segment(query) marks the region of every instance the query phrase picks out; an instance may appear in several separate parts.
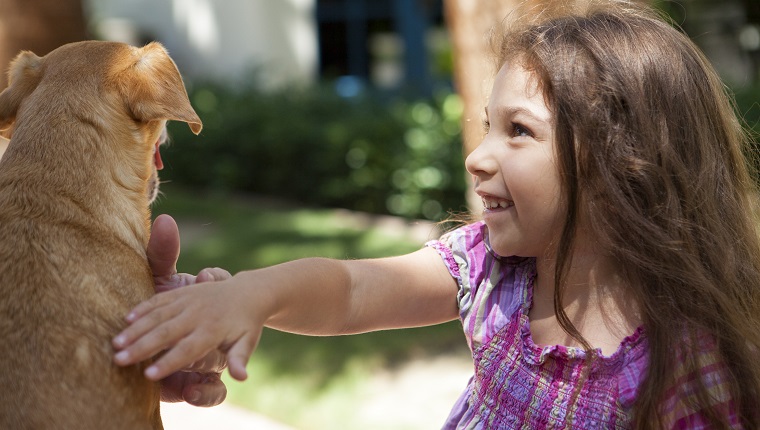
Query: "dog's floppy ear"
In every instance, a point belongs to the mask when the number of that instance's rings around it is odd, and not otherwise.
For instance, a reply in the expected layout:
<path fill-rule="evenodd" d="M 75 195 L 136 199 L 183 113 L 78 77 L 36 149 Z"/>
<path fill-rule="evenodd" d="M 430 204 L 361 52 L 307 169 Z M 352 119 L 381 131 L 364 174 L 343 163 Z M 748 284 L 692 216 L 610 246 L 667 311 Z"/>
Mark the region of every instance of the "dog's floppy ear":
<path fill-rule="evenodd" d="M 162 45 L 154 41 L 142 48 L 135 48 L 128 64 L 122 63 L 111 76 L 112 83 L 116 83 L 133 116 L 137 120 L 145 122 L 156 120 L 176 120 L 186 122 L 194 134 L 199 134 L 202 128 L 202 122 L 191 105 L 180 74 L 175 64 Z"/>
<path fill-rule="evenodd" d="M 6 136 L 7 132 L 15 121 L 16 115 L 23 99 L 33 92 L 39 83 L 41 75 L 40 68 L 40 57 L 29 51 L 21 51 L 10 64 L 8 71 L 9 86 L 0 94 L 0 135 Z"/>

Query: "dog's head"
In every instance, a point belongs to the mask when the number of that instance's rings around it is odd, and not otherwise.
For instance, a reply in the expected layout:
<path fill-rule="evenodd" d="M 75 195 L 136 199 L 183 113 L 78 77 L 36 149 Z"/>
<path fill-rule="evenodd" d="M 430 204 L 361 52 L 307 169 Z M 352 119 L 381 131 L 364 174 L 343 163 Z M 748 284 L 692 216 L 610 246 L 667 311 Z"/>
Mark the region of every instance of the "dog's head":
<path fill-rule="evenodd" d="M 9 85 L 0 95 L 0 134 L 13 140 L 34 133 L 33 139 L 52 142 L 77 138 L 66 134 L 89 133 L 99 142 L 107 142 L 110 147 L 94 147 L 89 150 L 110 152 L 123 165 L 112 174 L 129 189 L 146 189 L 149 201 L 156 197 L 158 183 L 156 170 L 162 167 L 158 148 L 165 138 L 165 124 L 168 119 L 186 122 L 194 133 L 198 134 L 202 127 L 201 121 L 191 106 L 181 77 L 175 64 L 161 44 L 153 42 L 141 48 L 114 42 L 88 41 L 64 45 L 41 58 L 27 51 L 21 53 L 13 60 L 8 71 Z"/>

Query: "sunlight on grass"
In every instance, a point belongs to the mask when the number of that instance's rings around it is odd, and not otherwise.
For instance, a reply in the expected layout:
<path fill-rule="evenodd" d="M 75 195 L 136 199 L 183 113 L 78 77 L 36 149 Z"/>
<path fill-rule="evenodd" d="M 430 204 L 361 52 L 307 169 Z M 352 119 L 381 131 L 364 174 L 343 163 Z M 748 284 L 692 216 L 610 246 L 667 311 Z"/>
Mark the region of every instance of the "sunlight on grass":
<path fill-rule="evenodd" d="M 316 376 L 304 368 L 302 372 L 294 372 L 284 375 L 279 375 L 269 362 L 262 362 L 254 358 L 249 366 L 250 381 L 242 384 L 226 376 L 225 381 L 230 391 L 229 400 L 242 405 L 253 405 L 253 409 L 266 412 L 270 416 L 300 429 L 336 429 L 341 427 L 338 422 L 345 424 L 356 423 L 352 413 L 356 403 L 362 396 L 362 390 L 378 363 L 372 363 L 358 359 L 353 359 L 348 362 L 341 372 L 328 379 Z"/>
<path fill-rule="evenodd" d="M 165 194 L 154 209 L 154 214 L 167 213 L 172 215 L 180 222 L 183 247 L 179 267 L 180 271 L 195 272 L 205 267 L 218 266 L 233 272 L 267 266 L 294 259 L 313 256 L 340 258 L 370 258 L 410 252 L 420 248 L 421 242 L 361 225 L 329 209 L 312 209 L 288 208 L 250 199 L 230 198 L 220 195 L 210 195 L 198 196 L 186 191 L 166 187 Z"/>

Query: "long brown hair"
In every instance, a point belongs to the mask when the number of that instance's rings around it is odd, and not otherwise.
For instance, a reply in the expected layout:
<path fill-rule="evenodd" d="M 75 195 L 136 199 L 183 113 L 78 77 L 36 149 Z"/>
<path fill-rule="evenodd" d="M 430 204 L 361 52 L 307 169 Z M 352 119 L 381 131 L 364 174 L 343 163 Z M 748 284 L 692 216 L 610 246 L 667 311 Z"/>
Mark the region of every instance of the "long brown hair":
<path fill-rule="evenodd" d="M 563 282 L 572 259 L 571 252 L 580 214 L 589 220 L 600 246 L 620 265 L 626 284 L 639 307 L 650 351 L 648 372 L 640 387 L 633 418 L 638 429 L 664 426 L 660 419 L 666 391 L 675 387 L 676 370 L 699 376 L 699 355 L 692 353 L 706 335 L 711 341 L 728 378 L 728 393 L 745 428 L 760 428 L 757 409 L 760 399 L 760 256 L 755 203 L 756 187 L 748 157 L 749 140 L 734 112 L 731 98 L 702 52 L 682 33 L 652 11 L 625 1 L 593 2 L 582 10 L 549 11 L 508 17 L 511 27 L 499 37 L 498 62 L 516 61 L 534 74 L 554 115 L 557 156 L 567 213 L 563 232 L 558 241 L 558 257 L 555 281 L 555 313 L 564 330 L 588 348 L 588 344 L 562 310 Z M 712 405 L 708 382 L 697 377 L 696 392 L 687 401 L 717 428 L 729 428 L 725 410 Z"/>

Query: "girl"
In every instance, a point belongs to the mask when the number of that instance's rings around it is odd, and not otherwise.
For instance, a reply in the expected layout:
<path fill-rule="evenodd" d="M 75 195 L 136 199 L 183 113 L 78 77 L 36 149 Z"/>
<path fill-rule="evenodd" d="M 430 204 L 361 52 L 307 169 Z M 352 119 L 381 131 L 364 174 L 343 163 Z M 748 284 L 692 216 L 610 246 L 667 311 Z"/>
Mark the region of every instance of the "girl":
<path fill-rule="evenodd" d="M 718 77 L 695 46 L 682 34 L 647 11 L 627 3 L 614 1 L 580 12 L 564 13 L 506 32 L 498 48 L 500 66 L 486 110 L 486 137 L 465 162 L 484 205 L 484 220 L 460 228 L 412 254 L 386 259 L 355 261 L 307 259 L 238 274 L 221 282 L 197 285 L 161 294 L 135 308 L 126 318 L 131 325 L 114 339 L 116 364 L 129 365 L 169 350 L 145 371 L 147 377 L 156 381 L 217 349 L 227 352 L 230 374 L 239 381 L 246 378 L 245 366 L 264 326 L 310 335 L 334 335 L 438 323 L 460 317 L 473 355 L 475 373 L 444 428 L 758 428 L 760 393 L 760 248 L 754 214 L 755 186 L 742 151 L 747 142 Z"/>

